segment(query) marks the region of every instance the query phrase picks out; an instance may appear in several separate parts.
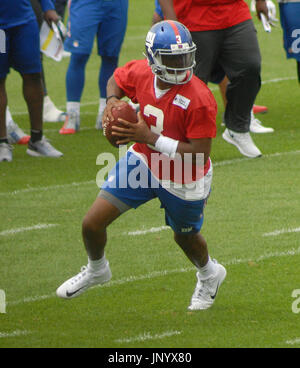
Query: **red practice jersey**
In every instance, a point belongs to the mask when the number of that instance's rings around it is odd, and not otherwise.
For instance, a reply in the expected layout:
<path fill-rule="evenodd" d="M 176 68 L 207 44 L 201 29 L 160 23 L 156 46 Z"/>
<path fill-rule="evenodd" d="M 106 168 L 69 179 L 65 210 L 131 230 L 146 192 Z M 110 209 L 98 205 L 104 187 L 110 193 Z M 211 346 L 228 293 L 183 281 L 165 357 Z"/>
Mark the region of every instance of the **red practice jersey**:
<path fill-rule="evenodd" d="M 114 73 L 114 77 L 117 84 L 134 103 L 139 103 L 141 112 L 144 119 L 153 132 L 183 142 L 189 142 L 189 139 L 208 138 L 214 138 L 216 135 L 216 123 L 217 105 L 213 95 L 205 83 L 193 75 L 191 80 L 187 83 L 182 85 L 175 85 L 165 94 L 161 97 L 157 99 L 154 87 L 155 77 L 146 59 L 144 60 L 135 60 L 128 63 L 125 66 L 117 68 Z M 160 179 L 165 179 L 162 172 L 157 173 L 151 165 L 151 154 L 158 152 L 154 149 L 145 144 L 135 143 L 133 149 L 135 152 L 145 154 L 149 168 L 154 171 L 154 175 Z M 205 163 L 204 172 L 204 176 L 210 168 L 210 159 Z M 170 177 L 172 181 L 178 181 L 174 179 L 174 173 L 171 173 Z M 192 180 L 196 180 L 195 176 L 194 175 Z M 182 179 L 184 183 L 187 180 Z"/>
<path fill-rule="evenodd" d="M 252 18 L 249 9 L 248 4 L 243 0 L 173 0 L 174 8 L 178 21 L 182 23 L 192 32 L 211 30 L 218 30 L 228 28 Z"/>

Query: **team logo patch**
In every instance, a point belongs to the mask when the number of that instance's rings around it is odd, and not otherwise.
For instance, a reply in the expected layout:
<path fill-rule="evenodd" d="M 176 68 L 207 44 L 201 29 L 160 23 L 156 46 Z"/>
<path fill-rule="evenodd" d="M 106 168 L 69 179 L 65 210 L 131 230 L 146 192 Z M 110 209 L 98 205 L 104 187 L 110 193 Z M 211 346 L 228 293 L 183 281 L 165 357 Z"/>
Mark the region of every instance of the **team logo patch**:
<path fill-rule="evenodd" d="M 173 102 L 173 104 L 179 107 L 180 107 L 185 110 L 187 109 L 190 103 L 190 99 L 187 98 L 179 94 L 177 94 L 174 99 Z"/>

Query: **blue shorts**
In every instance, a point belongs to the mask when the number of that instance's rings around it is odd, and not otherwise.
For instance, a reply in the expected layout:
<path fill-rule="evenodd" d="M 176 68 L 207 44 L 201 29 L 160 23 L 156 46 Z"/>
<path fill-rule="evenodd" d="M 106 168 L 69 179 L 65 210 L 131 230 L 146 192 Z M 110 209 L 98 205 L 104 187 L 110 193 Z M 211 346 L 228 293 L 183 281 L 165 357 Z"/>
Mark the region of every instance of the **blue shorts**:
<path fill-rule="evenodd" d="M 299 33 L 300 27 L 300 3 L 280 3 L 279 5 L 281 26 L 282 26 L 283 32 L 284 47 L 285 49 L 287 58 L 293 58 L 300 62 L 300 31 Z"/>
<path fill-rule="evenodd" d="M 108 174 L 108 177 L 102 186 L 99 196 L 106 198 L 122 212 L 124 212 L 130 208 L 136 208 L 152 199 L 157 198 L 160 200 L 161 206 L 165 211 L 165 223 L 172 228 L 175 233 L 181 234 L 198 233 L 203 225 L 204 217 L 203 212 L 206 204 L 206 200 L 188 201 L 182 199 L 175 196 L 167 190 L 163 188 L 153 176 L 147 166 L 136 156 L 130 152 L 127 153 Z M 129 185 L 125 184 L 134 182 L 129 178 L 137 178 L 136 182 L 141 186 Z"/>
<path fill-rule="evenodd" d="M 160 5 L 159 0 L 155 0 L 155 11 L 163 20 L 164 18 L 164 16 Z"/>
<path fill-rule="evenodd" d="M 95 37 L 97 37 L 98 50 L 98 54 L 102 56 L 118 57 L 121 49 L 125 34 L 127 25 L 128 5 L 128 0 L 71 0 L 68 23 L 68 35 L 64 44 L 65 50 L 74 53 L 90 55 L 92 51 Z"/>
<path fill-rule="evenodd" d="M 10 28 L 4 30 L 6 42 L 6 48 L 5 53 L 0 53 L 0 79 L 5 78 L 9 72 L 10 67 L 14 68 L 17 71 L 22 74 L 26 74 L 41 73 L 40 43 L 39 36 L 39 28 L 36 19 L 28 23 L 18 26 Z"/>

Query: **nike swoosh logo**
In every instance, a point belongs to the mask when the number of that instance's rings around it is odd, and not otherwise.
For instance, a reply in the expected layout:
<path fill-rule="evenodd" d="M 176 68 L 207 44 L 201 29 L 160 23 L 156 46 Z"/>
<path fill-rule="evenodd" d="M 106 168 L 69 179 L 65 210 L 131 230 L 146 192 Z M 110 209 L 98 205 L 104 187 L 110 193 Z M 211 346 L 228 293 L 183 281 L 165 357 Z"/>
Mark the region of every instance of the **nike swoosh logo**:
<path fill-rule="evenodd" d="M 215 299 L 216 296 L 218 291 L 219 285 L 221 283 L 218 283 L 215 294 L 213 295 L 211 295 L 211 299 Z"/>
<path fill-rule="evenodd" d="M 76 290 L 77 291 L 71 292 L 71 293 L 67 291 L 66 294 L 67 297 L 71 297 L 77 293 L 82 289 L 85 287 L 82 287 Z"/>

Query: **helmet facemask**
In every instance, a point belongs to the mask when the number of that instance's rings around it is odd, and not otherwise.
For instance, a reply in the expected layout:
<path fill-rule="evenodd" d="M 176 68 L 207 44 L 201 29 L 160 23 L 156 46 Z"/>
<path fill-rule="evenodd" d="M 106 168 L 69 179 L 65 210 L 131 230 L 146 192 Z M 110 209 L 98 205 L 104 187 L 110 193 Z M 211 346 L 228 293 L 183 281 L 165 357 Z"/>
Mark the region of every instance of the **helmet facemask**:
<path fill-rule="evenodd" d="M 192 40 L 190 33 L 186 27 L 180 23 L 175 21 L 162 21 L 153 26 L 146 36 L 146 56 L 153 73 L 161 80 L 164 82 L 172 84 L 185 84 L 191 80 L 193 73 L 193 69 L 195 66 L 195 57 L 196 47 Z"/>
<path fill-rule="evenodd" d="M 158 78 L 167 83 L 174 84 L 184 84 L 190 81 L 192 77 L 193 73 L 193 69 L 195 65 L 195 49 L 190 51 L 190 47 L 186 53 L 177 53 L 171 52 L 167 50 L 157 50 L 153 58 L 154 64 L 152 67 L 152 71 L 156 74 Z"/>

